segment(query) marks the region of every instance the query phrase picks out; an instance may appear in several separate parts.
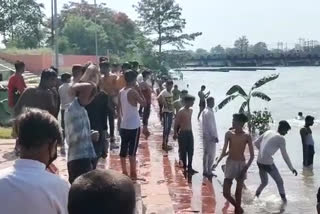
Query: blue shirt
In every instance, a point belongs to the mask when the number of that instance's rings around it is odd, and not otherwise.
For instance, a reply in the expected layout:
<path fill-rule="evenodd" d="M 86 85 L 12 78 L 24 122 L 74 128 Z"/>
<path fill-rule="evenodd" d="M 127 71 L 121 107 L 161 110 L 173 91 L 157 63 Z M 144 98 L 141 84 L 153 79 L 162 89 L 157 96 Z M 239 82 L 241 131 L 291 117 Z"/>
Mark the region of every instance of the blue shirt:
<path fill-rule="evenodd" d="M 65 127 L 66 141 L 68 145 L 68 162 L 75 160 L 87 158 L 91 159 L 96 158 L 96 156 L 93 145 L 91 137 L 91 131 L 90 124 L 87 112 L 85 108 L 81 106 L 77 98 L 70 104 L 70 105 L 65 113 L 65 119 L 64 117 Z"/>

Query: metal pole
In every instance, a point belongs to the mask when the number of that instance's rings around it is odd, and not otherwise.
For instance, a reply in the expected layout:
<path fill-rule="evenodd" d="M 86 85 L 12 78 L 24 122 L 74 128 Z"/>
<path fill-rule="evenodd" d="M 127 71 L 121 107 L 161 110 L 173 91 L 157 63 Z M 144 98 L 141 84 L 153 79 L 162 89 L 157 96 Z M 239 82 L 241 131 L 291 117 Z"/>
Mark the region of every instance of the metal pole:
<path fill-rule="evenodd" d="M 96 60 L 98 63 L 98 42 L 97 27 L 97 5 L 96 0 L 94 0 L 95 8 L 95 42 L 96 56 Z"/>
<path fill-rule="evenodd" d="M 51 44 L 53 50 L 54 48 L 54 5 L 53 0 L 51 0 L 51 40 L 52 38 Z"/>
<path fill-rule="evenodd" d="M 54 0 L 54 19 L 55 27 L 54 25 L 55 33 L 55 66 L 58 70 L 59 68 L 59 56 L 58 39 L 59 33 L 58 22 L 57 5 L 57 0 Z"/>

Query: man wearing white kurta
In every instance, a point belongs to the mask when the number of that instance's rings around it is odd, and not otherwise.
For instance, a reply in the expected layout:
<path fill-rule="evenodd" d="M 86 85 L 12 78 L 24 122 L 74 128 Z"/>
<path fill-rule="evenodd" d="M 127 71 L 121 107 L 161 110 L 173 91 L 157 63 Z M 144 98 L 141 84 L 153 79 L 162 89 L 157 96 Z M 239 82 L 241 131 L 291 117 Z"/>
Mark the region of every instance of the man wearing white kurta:
<path fill-rule="evenodd" d="M 215 102 L 213 97 L 209 97 L 207 100 L 207 106 L 203 113 L 202 118 L 203 140 L 203 151 L 204 149 L 203 158 L 203 176 L 207 177 L 209 178 L 213 176 L 212 169 L 216 152 L 216 145 L 218 142 L 218 136 L 216 124 L 215 117 L 213 109 Z"/>

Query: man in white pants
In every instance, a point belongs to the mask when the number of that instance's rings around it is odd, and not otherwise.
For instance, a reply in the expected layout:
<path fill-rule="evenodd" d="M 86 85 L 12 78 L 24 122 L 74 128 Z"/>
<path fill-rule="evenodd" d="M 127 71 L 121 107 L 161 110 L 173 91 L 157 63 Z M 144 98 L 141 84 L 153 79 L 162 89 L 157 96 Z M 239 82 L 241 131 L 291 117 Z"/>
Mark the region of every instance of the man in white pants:
<path fill-rule="evenodd" d="M 205 110 L 203 112 L 202 118 L 203 140 L 203 148 L 204 152 L 203 157 L 203 176 L 209 178 L 209 179 L 213 177 L 212 169 L 216 152 L 216 143 L 218 143 L 218 135 L 216 125 L 215 117 L 214 113 L 213 108 L 215 104 L 215 101 L 213 97 L 209 97 L 207 100 L 207 106 Z"/>

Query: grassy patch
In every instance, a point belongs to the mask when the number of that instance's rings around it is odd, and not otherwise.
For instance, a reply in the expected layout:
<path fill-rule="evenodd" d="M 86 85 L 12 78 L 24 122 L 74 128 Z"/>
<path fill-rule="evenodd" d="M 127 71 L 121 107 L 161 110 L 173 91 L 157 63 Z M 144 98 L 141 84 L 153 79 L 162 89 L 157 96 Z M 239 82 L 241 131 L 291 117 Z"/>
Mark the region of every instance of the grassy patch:
<path fill-rule="evenodd" d="M 10 127 L 11 128 L 7 127 L 9 128 L 5 127 L 0 127 L 0 139 L 10 139 L 12 138 L 11 133 L 12 135 L 12 128 Z"/>

